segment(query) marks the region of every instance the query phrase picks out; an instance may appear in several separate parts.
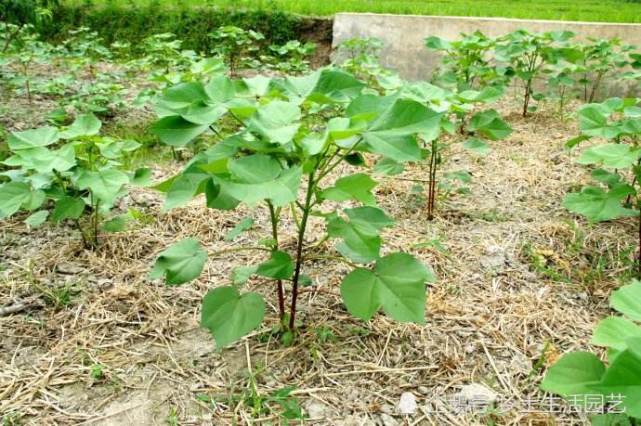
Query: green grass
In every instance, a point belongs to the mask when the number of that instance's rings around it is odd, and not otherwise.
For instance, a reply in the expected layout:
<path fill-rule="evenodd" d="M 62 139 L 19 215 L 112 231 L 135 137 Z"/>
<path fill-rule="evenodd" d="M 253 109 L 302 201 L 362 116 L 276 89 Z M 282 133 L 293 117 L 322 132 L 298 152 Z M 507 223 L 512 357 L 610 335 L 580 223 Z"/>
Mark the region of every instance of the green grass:
<path fill-rule="evenodd" d="M 97 5 L 107 4 L 140 5 L 159 4 L 164 7 L 215 6 L 236 9 L 258 9 L 272 10 L 277 9 L 298 14 L 316 16 L 329 16 L 339 12 L 361 12 L 430 15 L 453 16 L 478 16 L 532 19 L 592 21 L 607 22 L 641 22 L 641 0 L 512 0 L 440 0 L 436 1 L 422 0 L 127 0 L 93 0 L 90 2 Z M 88 0 L 64 0 L 69 4 L 85 4 Z"/>

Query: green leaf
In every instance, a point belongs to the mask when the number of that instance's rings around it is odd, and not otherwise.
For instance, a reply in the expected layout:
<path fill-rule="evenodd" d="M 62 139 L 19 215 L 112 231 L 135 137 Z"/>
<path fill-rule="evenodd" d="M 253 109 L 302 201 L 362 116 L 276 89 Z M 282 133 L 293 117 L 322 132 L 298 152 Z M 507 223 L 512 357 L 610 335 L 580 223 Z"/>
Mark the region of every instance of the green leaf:
<path fill-rule="evenodd" d="M 11 160 L 15 162 L 11 165 L 37 171 L 39 173 L 48 173 L 55 169 L 61 172 L 67 171 L 76 165 L 75 152 L 73 144 L 67 144 L 56 150 L 52 151 L 46 148 L 42 147 L 20 150 L 16 151 L 14 156 L 9 158 L 5 163 L 6 165 Z"/>
<path fill-rule="evenodd" d="M 186 83 L 181 83 L 168 88 L 164 91 L 159 103 L 159 107 L 162 109 L 167 109 L 176 112 L 185 110 L 194 104 L 205 102 L 209 99 L 204 87 L 200 82 L 188 82 Z"/>
<path fill-rule="evenodd" d="M 160 253 L 150 274 L 150 279 L 158 279 L 164 277 L 167 285 L 179 285 L 197 278 L 201 273 L 207 259 L 207 253 L 196 239 L 188 238 L 180 241 L 174 244 L 167 249 Z"/>
<path fill-rule="evenodd" d="M 376 205 L 376 200 L 371 191 L 378 183 L 368 175 L 361 173 L 352 175 L 341 177 L 335 182 L 334 186 L 327 189 L 322 192 L 322 197 L 329 200 L 336 201 L 356 200 L 361 202 L 366 205 Z"/>
<path fill-rule="evenodd" d="M 161 119 L 154 124 L 151 128 L 152 133 L 156 134 L 161 140 L 163 142 L 169 145 L 178 147 L 186 145 L 205 131 L 209 126 L 205 124 L 198 124 L 192 123 L 179 116 L 169 116 Z"/>
<path fill-rule="evenodd" d="M 256 270 L 256 274 L 265 277 L 276 279 L 290 279 L 294 270 L 294 265 L 292 259 L 288 253 L 276 250 L 272 252 L 270 259 L 260 264 Z"/>
<path fill-rule="evenodd" d="M 103 223 L 101 228 L 106 232 L 113 233 L 121 232 L 125 230 L 127 226 L 127 215 L 118 215 L 108 220 Z"/>
<path fill-rule="evenodd" d="M 570 149 L 576 146 L 582 142 L 590 139 L 590 137 L 585 135 L 580 135 L 578 136 L 573 138 L 569 140 L 565 143 L 565 148 Z"/>
<path fill-rule="evenodd" d="M 490 151 L 488 144 L 484 141 L 478 138 L 470 138 L 464 142 L 463 147 L 468 150 L 474 153 L 482 156 L 487 155 Z"/>
<path fill-rule="evenodd" d="M 617 311 L 623 314 L 633 320 L 637 321 L 641 321 L 641 281 L 633 280 L 631 284 L 624 286 L 613 292 L 610 298 L 610 306 Z"/>
<path fill-rule="evenodd" d="M 500 115 L 494 110 L 486 110 L 473 115 L 466 129 L 473 132 L 477 132 L 483 136 L 493 140 L 503 139 L 510 135 L 512 131 L 511 127 L 501 119 Z"/>
<path fill-rule="evenodd" d="M 425 44 L 428 48 L 436 50 L 447 50 L 451 48 L 452 47 L 451 43 L 446 40 L 436 36 L 430 36 L 425 39 Z"/>
<path fill-rule="evenodd" d="M 398 321 L 424 323 L 426 290 L 425 282 L 433 282 L 435 279 L 432 273 L 420 262 L 411 255 L 404 253 L 394 253 L 379 259 L 373 270 L 357 268 L 345 277 L 341 284 L 341 293 L 345 304 L 349 312 L 353 315 L 364 320 L 368 320 L 382 307 L 386 314 Z"/>
<path fill-rule="evenodd" d="M 613 187 L 621 183 L 621 176 L 615 172 L 610 172 L 603 169 L 596 169 L 592 171 L 591 176 L 594 180 L 605 184 L 609 187 Z"/>
<path fill-rule="evenodd" d="M 634 426 L 631 422 L 630 418 L 624 413 L 610 413 L 606 414 L 593 415 L 589 417 L 591 426 Z"/>
<path fill-rule="evenodd" d="M 63 139 L 72 139 L 80 137 L 91 136 L 99 134 L 102 124 L 100 120 L 90 113 L 91 114 L 85 114 L 78 116 L 74 122 L 65 130 L 58 135 Z"/>
<path fill-rule="evenodd" d="M 269 77 L 258 75 L 252 77 L 243 79 L 249 93 L 252 96 L 260 97 L 266 95 L 272 80 Z"/>
<path fill-rule="evenodd" d="M 324 103 L 335 102 L 344 102 L 354 98 L 359 95 L 365 84 L 351 74 L 341 70 L 331 69 L 323 69 L 320 73 L 315 85 L 308 96 L 308 100 Z"/>
<path fill-rule="evenodd" d="M 595 137 L 602 137 L 608 139 L 614 138 L 620 134 L 620 130 L 615 126 L 609 125 L 607 119 L 610 113 L 608 109 L 604 106 L 599 104 L 588 104 L 580 109 L 578 113 L 579 121 L 579 127 L 584 135 Z"/>
<path fill-rule="evenodd" d="M 247 282 L 251 276 L 257 272 L 258 266 L 256 265 L 249 266 L 243 266 L 237 267 L 232 270 L 232 281 L 234 285 L 241 285 Z"/>
<path fill-rule="evenodd" d="M 236 226 L 226 233 L 225 238 L 224 236 L 225 241 L 231 241 L 247 230 L 251 229 L 255 221 L 250 217 L 246 217 L 239 222 Z"/>
<path fill-rule="evenodd" d="M 388 158 L 382 158 L 375 164 L 373 170 L 375 173 L 387 175 L 391 176 L 401 174 L 404 170 L 404 165 L 393 160 Z"/>
<path fill-rule="evenodd" d="M 545 391 L 565 396 L 591 393 L 590 386 L 598 383 L 605 372 L 605 367 L 598 357 L 588 352 L 574 352 L 566 354 L 562 357 L 550 368 L 541 384 L 541 388 Z"/>
<path fill-rule="evenodd" d="M 132 178 L 131 183 L 137 186 L 144 187 L 150 186 L 152 182 L 152 169 L 144 167 L 146 168 L 140 168 L 136 169 Z"/>
<path fill-rule="evenodd" d="M 263 200 L 270 200 L 274 206 L 278 207 L 286 205 L 296 200 L 298 195 L 298 190 L 301 181 L 302 171 L 301 167 L 294 167 L 283 170 L 278 177 L 270 181 L 258 183 L 250 183 L 227 181 L 222 181 L 222 189 L 233 198 L 252 206 Z"/>
<path fill-rule="evenodd" d="M 134 140 L 114 140 L 110 138 L 106 138 L 101 140 L 98 144 L 100 152 L 105 158 L 117 160 L 130 153 L 138 149 L 142 145 Z"/>
<path fill-rule="evenodd" d="M 374 121 L 363 135 L 365 141 L 370 151 L 400 162 L 420 160 L 420 150 L 414 138 L 415 134 L 421 134 L 425 140 L 434 140 L 440 133 L 440 122 L 443 115 L 434 111 L 413 100 L 400 99 L 395 102 Z"/>
<path fill-rule="evenodd" d="M 628 168 L 635 164 L 641 156 L 641 149 L 635 149 L 625 144 L 620 144 L 610 143 L 596 146 L 585 150 L 577 161 L 579 164 L 596 164 L 615 169 Z"/>
<path fill-rule="evenodd" d="M 585 135 L 579 135 L 569 140 L 565 143 L 565 147 L 568 149 L 572 149 L 573 148 L 582 142 L 586 141 L 590 139 L 590 137 Z"/>
<path fill-rule="evenodd" d="M 300 125 L 298 122 L 301 116 L 300 108 L 294 103 L 281 101 L 273 101 L 268 104 L 259 108 L 254 116 L 249 120 L 248 129 L 255 134 L 264 138 L 273 143 L 277 143 L 283 145 L 289 143 L 293 138 L 297 132 Z"/>
<path fill-rule="evenodd" d="M 417 161 L 421 161 L 421 150 L 415 136 L 389 137 L 380 138 L 375 135 L 370 135 L 366 137 L 367 145 L 363 148 L 370 152 L 383 156 L 399 163 Z"/>
<path fill-rule="evenodd" d="M 336 248 L 342 255 L 349 258 L 355 262 L 362 263 L 367 263 L 378 259 L 381 243 L 380 230 L 393 225 L 394 221 L 385 214 L 381 209 L 367 206 L 343 210 L 350 221 L 347 221 L 335 214 L 328 217 L 327 222 L 328 233 L 330 237 L 343 239 L 336 247 Z"/>
<path fill-rule="evenodd" d="M 201 326 L 209 330 L 213 335 L 218 346 L 222 348 L 237 340 L 259 326 L 263 319 L 265 312 L 265 304 L 262 297 L 256 293 L 246 293 L 241 295 L 235 287 L 220 287 L 208 292 L 202 303 Z"/>
<path fill-rule="evenodd" d="M 0 219 L 11 216 L 22 208 L 29 210 L 34 210 L 40 206 L 44 201 L 45 197 L 43 191 L 33 191 L 28 184 L 21 182 L 8 182 L 0 186 Z"/>
<path fill-rule="evenodd" d="M 627 344 L 628 348 L 618 354 L 611 363 L 603 375 L 600 382 L 590 386 L 591 392 L 585 393 L 594 393 L 595 391 L 603 395 L 622 395 L 622 402 L 619 408 L 625 409 L 625 413 L 630 416 L 636 418 L 641 418 L 641 338 L 632 338 L 627 340 Z"/>
<path fill-rule="evenodd" d="M 208 105 L 204 103 L 197 104 L 193 104 L 181 113 L 181 117 L 191 123 L 198 125 L 203 125 L 208 126 L 215 122 L 227 112 L 227 107 L 222 105 Z"/>
<path fill-rule="evenodd" d="M 80 218 L 85 208 L 85 203 L 82 198 L 77 197 L 65 196 L 57 201 L 51 215 L 51 221 L 57 223 L 67 219 L 76 219 Z"/>
<path fill-rule="evenodd" d="M 503 89 L 498 87 L 487 86 L 480 91 L 472 90 L 468 90 L 458 93 L 458 97 L 462 99 L 465 102 L 477 102 L 488 103 L 493 102 L 499 99 L 503 94 Z"/>
<path fill-rule="evenodd" d="M 228 77 L 224 75 L 220 75 L 211 79 L 210 82 L 205 85 L 205 91 L 208 97 L 208 103 L 222 104 L 232 100 L 236 95 L 236 90 L 234 86 L 234 82 Z M 247 83 L 248 79 L 245 80 Z"/>
<path fill-rule="evenodd" d="M 614 316 L 601 320 L 593 332 L 592 343 L 596 345 L 613 349 L 617 351 L 621 351 L 627 348 L 626 339 L 633 337 L 641 337 L 641 327 L 626 318 Z"/>
<path fill-rule="evenodd" d="M 7 142 L 10 149 L 14 151 L 39 147 L 44 147 L 53 144 L 59 140 L 59 134 L 56 128 L 50 126 L 18 132 L 14 132 L 9 135 Z"/>
<path fill-rule="evenodd" d="M 232 210 L 237 207 L 240 202 L 230 194 L 226 185 L 225 186 L 221 185 L 221 180 L 212 178 L 205 181 L 206 206 L 210 208 L 224 210 Z"/>
<path fill-rule="evenodd" d="M 253 184 L 258 184 L 275 180 L 283 170 L 279 162 L 276 158 L 263 154 L 254 154 L 229 161 L 229 171 L 239 182 Z"/>
<path fill-rule="evenodd" d="M 638 212 L 634 210 L 623 207 L 621 203 L 627 196 L 635 193 L 634 189 L 626 185 L 619 185 L 607 192 L 600 188 L 596 187 L 584 187 L 580 193 L 570 193 L 566 195 L 563 201 L 563 206 L 570 211 L 576 213 L 583 215 L 590 220 L 595 222 L 611 220 L 624 217 L 638 216 Z"/>
<path fill-rule="evenodd" d="M 82 170 L 76 181 L 80 189 L 88 189 L 104 204 L 111 206 L 119 194 L 123 186 L 129 182 L 129 178 L 124 172 L 108 167 L 96 171 Z"/>
<path fill-rule="evenodd" d="M 25 224 L 26 224 L 31 228 L 36 228 L 42 225 L 46 220 L 49 214 L 49 212 L 45 210 L 41 210 L 32 214 L 28 217 L 25 220 Z"/>
<path fill-rule="evenodd" d="M 165 211 L 184 205 L 194 198 L 198 193 L 204 181 L 210 177 L 203 173 L 183 173 L 176 176 L 168 183 L 166 190 L 166 196 L 162 211 Z"/>

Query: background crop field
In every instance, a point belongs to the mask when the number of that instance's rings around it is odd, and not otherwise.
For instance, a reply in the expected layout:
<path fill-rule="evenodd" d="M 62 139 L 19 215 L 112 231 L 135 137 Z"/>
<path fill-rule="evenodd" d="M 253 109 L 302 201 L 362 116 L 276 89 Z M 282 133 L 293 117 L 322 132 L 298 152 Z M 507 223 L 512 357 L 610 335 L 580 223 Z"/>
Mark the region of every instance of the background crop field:
<path fill-rule="evenodd" d="M 341 12 L 362 12 L 430 15 L 475 16 L 502 17 L 532 19 L 573 20 L 611 22 L 641 22 L 641 2 L 633 0 L 606 0 L 602 1 L 590 0 L 567 1 L 555 0 L 441 0 L 437 1 L 419 0 L 271 0 L 136 0 L 123 1 L 95 0 L 90 3 L 98 5 L 122 3 L 125 7 L 133 5 L 146 6 L 153 3 L 158 3 L 165 7 L 206 6 L 210 5 L 237 9 L 244 8 L 251 9 L 255 8 L 271 10 L 276 9 L 305 15 L 326 16 Z M 66 3 L 77 5 L 87 3 L 87 0 L 67 0 Z"/>

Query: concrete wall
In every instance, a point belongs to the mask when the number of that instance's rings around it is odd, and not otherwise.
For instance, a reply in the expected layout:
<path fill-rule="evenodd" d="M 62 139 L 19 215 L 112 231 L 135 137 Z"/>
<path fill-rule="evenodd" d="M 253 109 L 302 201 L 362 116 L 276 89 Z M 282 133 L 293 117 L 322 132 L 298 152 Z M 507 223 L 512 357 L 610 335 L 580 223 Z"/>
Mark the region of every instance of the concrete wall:
<path fill-rule="evenodd" d="M 384 66 L 396 69 L 405 79 L 425 79 L 430 77 L 433 70 L 439 61 L 439 55 L 428 50 L 424 44 L 424 39 L 429 36 L 436 36 L 450 40 L 457 39 L 460 33 L 471 33 L 478 30 L 491 37 L 500 36 L 518 29 L 524 29 L 535 32 L 567 30 L 577 33 L 577 39 L 589 37 L 602 38 L 618 37 L 625 43 L 641 46 L 641 24 L 617 24 L 562 21 L 527 20 L 499 18 L 455 17 L 400 15 L 341 13 L 335 16 L 333 31 L 333 47 L 353 37 L 377 37 L 383 41 L 385 46 L 382 52 L 381 62 Z"/>

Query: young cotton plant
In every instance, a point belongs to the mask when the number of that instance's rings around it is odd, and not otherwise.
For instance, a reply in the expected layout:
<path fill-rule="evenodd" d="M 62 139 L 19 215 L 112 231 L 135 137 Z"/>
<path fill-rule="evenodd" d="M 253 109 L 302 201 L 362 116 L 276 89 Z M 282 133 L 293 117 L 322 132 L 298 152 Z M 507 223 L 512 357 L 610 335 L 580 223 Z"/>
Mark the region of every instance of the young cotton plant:
<path fill-rule="evenodd" d="M 570 31 L 535 33 L 531 33 L 525 30 L 518 30 L 498 38 L 495 45 L 494 54 L 495 58 L 498 63 L 497 68 L 500 74 L 515 78 L 522 83 L 523 99 L 522 115 L 526 117 L 527 113 L 534 109 L 530 104 L 532 99 L 537 100 L 543 99 L 544 93 L 536 90 L 535 84 L 543 75 L 546 68 L 564 58 L 572 62 L 576 59 L 577 51 L 570 46 L 569 41 L 576 35 Z"/>
<path fill-rule="evenodd" d="M 326 239 L 335 240 L 338 256 L 329 256 L 343 261 L 354 268 L 342 281 L 341 292 L 347 311 L 366 321 L 381 309 L 395 320 L 424 323 L 426 283 L 435 280 L 430 270 L 410 254 L 401 252 L 381 255 L 382 230 L 393 225 L 393 219 L 377 206 L 373 191 L 377 183 L 367 172 L 365 153 L 387 158 L 400 163 L 422 159 L 417 134 L 431 133 L 438 127 L 439 115 L 416 101 L 363 94 L 364 84 L 349 74 L 335 69 L 324 69 L 302 77 L 248 79 L 234 80 L 222 76 L 206 84 L 188 83 L 168 89 L 160 103 L 162 117 L 152 129 L 164 142 L 174 146 L 182 146 L 206 133 L 217 142 L 196 156 L 179 175 L 160 185 L 160 189 L 167 193 L 166 208 L 182 205 L 202 193 L 208 207 L 229 211 L 244 203 L 269 217 L 272 232 L 266 244 L 269 255 L 262 263 L 235 268 L 229 285 L 214 288 L 203 299 L 201 325 L 211 331 L 219 346 L 225 346 L 257 327 L 265 316 L 265 303 L 260 293 L 239 291 L 249 279 L 273 280 L 284 338 L 292 338 L 296 325 L 297 304 L 301 286 L 312 284 L 307 271 L 314 257 L 314 247 L 310 245 L 309 222 L 311 217 L 324 219 L 326 236 L 315 235 L 319 248 Z M 160 254 L 151 273 L 152 278 L 165 278 L 167 284 L 178 285 L 197 278 L 206 262 L 207 253 L 197 240 L 191 238 L 179 242 Z M 293 219 L 297 231 L 293 250 L 283 245 L 282 224 L 287 214 Z M 222 134 L 217 123 L 230 119 L 236 122 L 238 130 L 229 135 Z M 334 179 L 334 173 L 342 166 L 363 169 Z M 239 232 L 252 225 L 244 220 L 233 233 Z M 286 290 L 290 293 L 289 313 L 286 307 Z M 348 200 L 352 206 L 348 208 L 336 207 Z M 265 245 L 240 249 L 265 250 Z"/>
<path fill-rule="evenodd" d="M 101 122 L 93 115 L 80 116 L 67 128 L 44 127 L 10 134 L 7 141 L 11 156 L 2 163 L 9 168 L 0 175 L 0 179 L 9 180 L 0 185 L 0 220 L 22 211 L 31 213 L 24 221 L 31 227 L 38 227 L 47 220 L 56 223 L 71 221 L 79 231 L 86 248 L 95 248 L 98 244 L 100 230 L 113 231 L 121 230 L 124 225 L 122 218 L 117 217 L 101 225 L 102 219 L 107 216 L 118 199 L 126 193 L 126 186 L 131 183 L 144 184 L 150 177 L 149 169 L 140 169 L 133 173 L 126 171 L 126 158 L 140 146 L 136 141 L 118 140 L 100 136 Z"/>
<path fill-rule="evenodd" d="M 497 85 L 501 86 L 505 84 L 505 78 L 499 75 L 492 61 L 491 52 L 495 45 L 495 39 L 490 38 L 479 31 L 469 34 L 462 34 L 458 40 L 450 41 L 434 36 L 428 37 L 425 42 L 427 48 L 440 52 L 443 56 L 440 67 L 435 74 L 435 80 L 440 84 L 457 88 L 458 90 L 477 89 L 490 85 Z"/>
<path fill-rule="evenodd" d="M 563 396 L 568 403 L 578 410 L 590 413 L 611 413 L 592 416 L 592 424 L 633 425 L 641 421 L 641 395 L 638 391 L 641 387 L 641 325 L 641 282 L 634 280 L 629 284 L 624 286 L 612 293 L 610 300 L 610 307 L 622 315 L 609 317 L 600 321 L 593 333 L 592 344 L 607 348 L 607 365 L 593 353 L 582 351 L 572 352 L 564 355 L 549 369 L 541 385 L 542 390 Z"/>
<path fill-rule="evenodd" d="M 635 47 L 627 45 L 622 45 L 620 39 L 594 39 L 590 38 L 588 43 L 577 45 L 581 53 L 580 60 L 576 63 L 580 66 L 577 72 L 580 76 L 578 80 L 583 89 L 582 97 L 584 102 L 593 103 L 604 81 L 616 74 L 622 75 L 625 69 L 630 63 L 627 54 Z"/>
<path fill-rule="evenodd" d="M 270 45 L 269 48 L 270 55 L 260 55 L 261 66 L 291 74 L 298 74 L 308 72 L 310 68 L 309 58 L 316 50 L 316 44 L 311 42 L 303 43 L 297 40 L 291 40 L 282 45 Z"/>
<path fill-rule="evenodd" d="M 546 96 L 551 99 L 556 100 L 558 107 L 558 113 L 562 119 L 565 117 L 566 107 L 568 102 L 575 94 L 577 83 L 577 74 L 582 68 L 575 63 L 560 60 L 546 69 L 545 73 L 547 77 L 547 85 Z"/>
<path fill-rule="evenodd" d="M 152 73 L 150 77 L 151 86 L 145 89 L 139 93 L 134 101 L 134 106 L 139 107 L 143 107 L 149 104 L 154 105 L 162 94 L 165 89 L 180 83 L 185 83 L 195 81 L 202 81 L 207 82 L 216 76 L 229 72 L 221 58 L 194 58 L 194 60 L 189 62 L 172 67 L 170 71 L 166 72 L 159 69 Z"/>
<path fill-rule="evenodd" d="M 382 66 L 379 61 L 380 54 L 383 47 L 383 41 L 374 37 L 368 38 L 357 38 L 349 39 L 343 42 L 338 46 L 335 58 L 335 65 L 348 72 L 365 82 L 369 88 L 377 91 L 396 90 L 402 86 L 402 81 L 395 72 Z"/>
<path fill-rule="evenodd" d="M 3 68 L 0 75 L 15 89 L 17 93 L 26 95 L 28 102 L 31 103 L 33 96 L 33 81 L 34 67 L 51 62 L 54 49 L 52 45 L 46 42 L 39 40 L 39 36 L 30 24 L 19 28 L 19 32 L 12 38 L 7 38 L 6 43 L 2 52 L 0 52 L 0 64 Z M 5 28 L 8 29 L 11 24 Z"/>
<path fill-rule="evenodd" d="M 222 57 L 229 69 L 232 77 L 236 76 L 238 71 L 249 64 L 250 58 L 257 57 L 258 47 L 258 43 L 266 39 L 262 33 L 251 30 L 247 30 L 234 26 L 222 26 L 215 31 L 209 34 L 213 41 L 214 46 L 212 50 L 213 54 Z"/>
<path fill-rule="evenodd" d="M 571 148 L 586 140 L 593 138 L 604 138 L 607 143 L 597 145 L 585 150 L 578 159 L 579 163 L 593 168 L 591 175 L 596 184 L 584 187 L 580 192 L 567 194 L 563 202 L 564 207 L 570 211 L 584 216 L 592 222 L 608 221 L 626 217 L 639 216 L 639 246 L 641 250 L 641 204 L 639 196 L 639 189 L 641 185 L 641 148 L 639 144 L 641 137 L 641 109 L 638 105 L 638 99 L 629 99 L 611 98 L 599 104 L 587 104 L 578 111 L 579 126 L 582 134 L 565 144 Z"/>
<path fill-rule="evenodd" d="M 419 137 L 423 145 L 422 158 L 428 162 L 427 219 L 433 221 L 438 188 L 450 193 L 456 180 L 464 184 L 471 182 L 471 175 L 465 170 L 446 173 L 437 185 L 437 171 L 444 162 L 444 157 L 448 144 L 462 140 L 452 136 L 459 134 L 464 136 L 464 148 L 478 155 L 486 155 L 490 149 L 485 140 L 495 141 L 506 138 L 513 131 L 494 109 L 477 110 L 487 104 L 495 101 L 503 95 L 501 88 L 489 87 L 479 90 L 450 91 L 425 82 L 407 83 L 399 92 L 400 97 L 417 101 L 440 114 L 432 133 L 423 132 Z M 387 162 L 382 170 L 397 173 L 403 169 L 399 166 L 393 167 Z M 447 133 L 452 137 L 446 138 Z"/>

